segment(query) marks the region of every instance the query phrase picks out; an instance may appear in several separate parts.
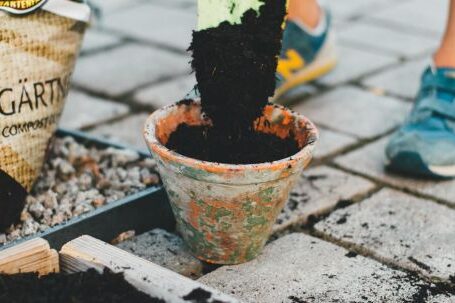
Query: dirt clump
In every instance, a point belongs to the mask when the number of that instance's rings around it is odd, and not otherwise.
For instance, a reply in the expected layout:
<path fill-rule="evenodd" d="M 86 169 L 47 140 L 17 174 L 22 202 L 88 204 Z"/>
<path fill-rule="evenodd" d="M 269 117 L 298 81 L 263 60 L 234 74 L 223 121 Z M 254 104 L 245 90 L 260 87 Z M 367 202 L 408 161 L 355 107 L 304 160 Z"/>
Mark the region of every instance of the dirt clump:
<path fill-rule="evenodd" d="M 262 115 L 264 108 L 275 91 L 277 63 L 282 44 L 283 23 L 286 13 L 286 0 L 263 0 L 264 4 L 260 8 L 259 12 L 250 9 L 243 15 L 241 24 L 221 23 L 218 27 L 194 32 L 190 50 L 193 56 L 192 67 L 195 72 L 203 110 L 213 123 L 213 127 L 181 125 L 171 136 L 166 146 L 181 154 L 201 160 L 233 164 L 248 164 L 269 162 L 286 158 L 298 152 L 299 148 L 292 135 L 288 138 L 282 139 L 270 134 L 259 133 L 254 130 L 254 121 Z"/>

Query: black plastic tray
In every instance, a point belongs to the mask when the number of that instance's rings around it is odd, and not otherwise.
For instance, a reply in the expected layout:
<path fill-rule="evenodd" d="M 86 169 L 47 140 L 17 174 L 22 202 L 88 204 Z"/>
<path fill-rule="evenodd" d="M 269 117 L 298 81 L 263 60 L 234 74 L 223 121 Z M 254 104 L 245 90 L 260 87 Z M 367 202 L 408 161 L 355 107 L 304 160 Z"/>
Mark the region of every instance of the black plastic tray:
<path fill-rule="evenodd" d="M 0 247 L 0 251 L 4 249 L 15 245 L 24 241 L 39 237 L 48 240 L 52 248 L 59 250 L 64 244 L 82 235 L 89 235 L 104 241 L 109 242 L 123 232 L 131 230 L 135 230 L 137 234 L 140 234 L 156 228 L 161 228 L 169 231 L 173 231 L 175 227 L 175 220 L 164 189 L 160 186 L 156 186 L 137 193 L 115 202 L 113 202 L 101 207 L 96 210 L 72 219 L 60 225 L 50 228 L 43 232 L 35 234 L 29 237 L 17 240 Z M 82 132 L 65 130 L 60 129 L 57 133 L 58 137 L 72 136 L 76 141 L 87 146 L 94 146 L 100 148 L 106 148 L 110 147 L 131 149 L 131 148 L 109 142 L 105 140 L 92 137 Z M 149 154 L 142 151 L 138 151 L 142 157 L 150 157 Z"/>

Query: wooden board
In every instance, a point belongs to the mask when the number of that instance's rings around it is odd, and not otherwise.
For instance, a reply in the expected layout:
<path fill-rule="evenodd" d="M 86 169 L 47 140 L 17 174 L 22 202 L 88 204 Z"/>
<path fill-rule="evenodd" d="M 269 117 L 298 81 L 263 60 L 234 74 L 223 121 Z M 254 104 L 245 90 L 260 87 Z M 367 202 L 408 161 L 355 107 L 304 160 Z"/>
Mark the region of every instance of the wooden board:
<path fill-rule="evenodd" d="M 143 292 L 163 299 L 168 302 L 183 303 L 189 303 L 182 298 L 190 293 L 194 290 L 201 288 L 211 293 L 211 301 L 233 303 L 239 301 L 216 290 L 147 261 L 89 236 L 83 236 L 65 244 L 60 252 L 61 268 L 62 272 L 70 273 L 84 271 L 90 268 L 101 270 L 108 268 L 114 272 L 123 272 L 127 281 Z"/>
<path fill-rule="evenodd" d="M 44 275 L 55 272 L 59 272 L 59 256 L 57 252 L 51 249 L 47 241 L 41 238 L 37 238 L 20 244 L 0 252 L 0 273 L 13 274 L 27 272 L 37 272 L 41 275 Z"/>

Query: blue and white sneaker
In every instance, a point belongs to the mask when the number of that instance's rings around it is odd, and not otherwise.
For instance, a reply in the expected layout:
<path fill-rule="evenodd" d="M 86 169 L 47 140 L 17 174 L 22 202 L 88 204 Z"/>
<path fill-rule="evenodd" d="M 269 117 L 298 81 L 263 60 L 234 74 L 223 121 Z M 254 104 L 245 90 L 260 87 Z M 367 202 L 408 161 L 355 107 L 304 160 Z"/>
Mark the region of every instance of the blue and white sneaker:
<path fill-rule="evenodd" d="M 337 55 L 331 23 L 331 15 L 326 11 L 324 11 L 322 20 L 316 29 L 310 29 L 302 23 L 294 21 L 287 21 L 283 37 L 283 45 L 277 68 L 277 87 L 274 99 L 278 100 L 296 87 L 314 80 L 324 75 L 330 71 L 336 66 L 337 60 Z"/>
<path fill-rule="evenodd" d="M 429 68 L 423 73 L 421 88 L 413 110 L 405 123 L 397 133 L 393 136 L 386 149 L 387 167 L 392 171 L 422 177 L 447 178 L 455 177 L 455 68 Z"/>

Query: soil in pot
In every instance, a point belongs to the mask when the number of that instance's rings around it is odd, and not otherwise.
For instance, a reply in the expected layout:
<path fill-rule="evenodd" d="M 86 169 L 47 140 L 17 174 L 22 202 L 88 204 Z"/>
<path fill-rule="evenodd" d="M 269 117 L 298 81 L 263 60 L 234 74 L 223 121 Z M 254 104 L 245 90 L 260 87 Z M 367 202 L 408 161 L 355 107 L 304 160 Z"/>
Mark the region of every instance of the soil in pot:
<path fill-rule="evenodd" d="M 183 155 L 197 159 L 206 161 L 233 164 L 245 164 L 270 162 L 289 157 L 295 154 L 299 151 L 299 147 L 296 141 L 291 137 L 282 139 L 274 135 L 252 131 L 248 129 L 243 131 L 234 139 L 226 136 L 226 132 L 224 128 L 201 126 L 189 126 L 183 123 L 171 136 L 166 146 L 170 149 L 174 150 Z"/>
<path fill-rule="evenodd" d="M 151 159 L 143 158 L 135 151 L 112 148 L 102 149 L 94 147 L 89 147 L 77 142 L 71 137 L 55 138 L 47 161 L 41 174 L 31 193 L 26 199 L 26 205 L 21 215 L 20 222 L 12 226 L 4 233 L 0 233 L 0 245 L 40 232 L 108 204 L 158 184 L 160 180 L 155 170 L 155 162 Z"/>
<path fill-rule="evenodd" d="M 122 274 L 115 274 L 106 270 L 101 274 L 92 269 L 86 272 L 77 273 L 68 275 L 62 274 L 51 274 L 47 276 L 39 277 L 35 274 L 0 275 L 0 303 L 60 303 L 66 302 L 71 303 L 83 302 L 90 303 L 127 303 L 131 302 L 144 303 L 166 303 L 164 300 L 158 299 L 141 292 L 127 282 L 124 278 Z"/>
<path fill-rule="evenodd" d="M 213 122 L 211 127 L 181 125 L 171 136 L 165 146 L 181 154 L 202 160 L 232 164 L 263 163 L 286 158 L 298 152 L 299 148 L 293 137 L 282 139 L 275 136 L 254 131 L 254 121 L 261 116 L 265 106 L 275 90 L 277 61 L 281 48 L 283 25 L 286 12 L 286 0 L 265 0 L 258 13 L 253 10 L 247 11 L 242 18 L 242 24 L 221 23 L 218 27 L 194 32 L 190 49 L 193 54 L 192 67 L 196 75 L 203 110 Z"/>

